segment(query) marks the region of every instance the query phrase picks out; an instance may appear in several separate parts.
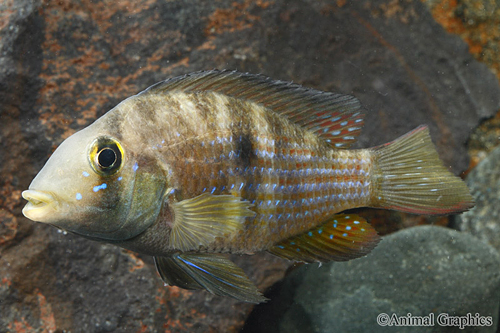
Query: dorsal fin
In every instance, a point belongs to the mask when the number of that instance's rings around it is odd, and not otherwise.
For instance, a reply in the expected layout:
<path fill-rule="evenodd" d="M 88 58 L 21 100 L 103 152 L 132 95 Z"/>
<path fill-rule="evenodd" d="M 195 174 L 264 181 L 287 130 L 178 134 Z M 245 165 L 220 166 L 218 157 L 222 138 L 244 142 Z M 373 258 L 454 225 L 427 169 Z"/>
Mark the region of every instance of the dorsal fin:
<path fill-rule="evenodd" d="M 148 88 L 141 94 L 170 92 L 171 91 L 195 92 L 206 91 L 215 92 L 236 98 L 258 103 L 287 118 L 317 135 L 336 148 L 347 148 L 354 143 L 363 125 L 363 116 L 359 100 L 352 96 L 321 91 L 305 88 L 297 84 L 281 81 L 274 81 L 262 75 L 257 75 L 228 70 L 213 70 L 192 73 L 162 81 Z"/>

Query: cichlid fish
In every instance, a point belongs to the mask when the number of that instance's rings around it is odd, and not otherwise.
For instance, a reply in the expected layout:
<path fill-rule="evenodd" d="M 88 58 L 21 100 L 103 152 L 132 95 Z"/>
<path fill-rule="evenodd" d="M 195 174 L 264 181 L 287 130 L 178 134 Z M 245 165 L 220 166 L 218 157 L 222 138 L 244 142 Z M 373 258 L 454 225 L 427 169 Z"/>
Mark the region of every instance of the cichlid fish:
<path fill-rule="evenodd" d="M 56 150 L 22 196 L 28 201 L 22 212 L 27 218 L 52 225 L 97 241 L 112 243 L 125 248 L 154 256 L 158 271 L 165 283 L 188 289 L 205 289 L 214 294 L 232 297 L 242 301 L 258 303 L 265 299 L 241 269 L 225 257 L 225 253 L 248 254 L 264 250 L 283 258 L 307 262 L 321 262 L 349 260 L 368 254 L 380 240 L 377 233 L 366 220 L 356 214 L 338 214 L 344 210 L 364 206 L 391 209 L 418 214 L 443 214 L 460 212 L 473 207 L 473 200 L 465 184 L 443 166 L 431 141 L 427 127 L 422 126 L 392 142 L 371 149 L 348 150 L 360 132 L 363 124 L 362 108 L 358 100 L 351 96 L 319 91 L 280 81 L 274 81 L 259 75 L 214 70 L 190 74 L 161 82 L 123 101 L 91 125 L 66 139 Z"/>

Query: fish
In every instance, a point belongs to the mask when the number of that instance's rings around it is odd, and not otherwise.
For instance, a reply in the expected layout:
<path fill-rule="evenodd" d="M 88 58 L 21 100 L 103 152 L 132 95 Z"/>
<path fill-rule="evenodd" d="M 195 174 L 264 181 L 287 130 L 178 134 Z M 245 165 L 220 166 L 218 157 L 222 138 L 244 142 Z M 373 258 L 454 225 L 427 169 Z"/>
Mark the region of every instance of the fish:
<path fill-rule="evenodd" d="M 378 233 L 363 217 L 345 211 L 359 206 L 394 210 L 416 214 L 452 214 L 470 209 L 474 202 L 465 183 L 443 166 L 431 140 L 427 126 L 421 126 L 389 143 L 366 149 L 350 149 L 364 126 L 364 109 L 358 99 L 349 95 L 319 91 L 293 83 L 273 80 L 264 76 L 228 70 L 211 70 L 192 73 L 162 81 L 123 101 L 87 127 L 73 134 L 61 143 L 21 196 L 28 201 L 22 211 L 25 217 L 96 241 L 109 243 L 154 257 L 156 267 L 165 284 L 192 290 L 203 289 L 215 295 L 230 297 L 243 302 L 259 303 L 267 300 L 242 270 L 230 260 L 228 254 L 250 255 L 263 250 L 285 259 L 307 263 L 351 260 L 367 255 L 381 241 Z"/>

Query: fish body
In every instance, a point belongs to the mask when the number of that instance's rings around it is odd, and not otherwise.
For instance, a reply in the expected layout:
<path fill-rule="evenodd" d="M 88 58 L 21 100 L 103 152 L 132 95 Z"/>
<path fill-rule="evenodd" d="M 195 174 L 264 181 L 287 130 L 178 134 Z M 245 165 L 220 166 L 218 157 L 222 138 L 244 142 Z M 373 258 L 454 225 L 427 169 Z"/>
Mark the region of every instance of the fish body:
<path fill-rule="evenodd" d="M 243 228 L 228 237 L 219 237 L 198 251 L 248 253 L 265 250 L 282 240 L 316 226 L 334 212 L 369 204 L 370 200 L 371 175 L 370 170 L 371 158 L 368 151 L 332 150 L 329 144 L 277 114 L 270 113 L 265 107 L 211 92 L 199 94 L 172 93 L 148 104 L 142 99 L 151 100 L 149 95 L 129 100 L 124 110 L 141 110 L 141 112 L 130 112 L 126 127 L 130 129 L 125 137 L 132 138 L 131 146 L 138 145 L 143 155 L 147 150 L 151 160 L 159 160 L 164 167 L 165 181 L 174 190 L 172 200 L 196 197 L 204 193 L 212 195 L 231 195 L 248 201 L 256 215 L 246 219 Z M 179 250 L 171 245 L 164 241 L 165 251 Z M 145 114 L 149 114 L 154 118 L 144 121 Z"/>
<path fill-rule="evenodd" d="M 232 71 L 207 71 L 167 80 L 123 101 L 91 125 L 70 137 L 57 149 L 23 195 L 29 202 L 23 211 L 28 218 L 53 225 L 95 240 L 108 242 L 154 256 L 159 273 L 166 283 L 189 289 L 205 289 L 213 293 L 251 302 L 260 302 L 264 299 L 242 271 L 226 258 L 223 253 L 250 254 L 265 250 L 284 258 L 308 262 L 352 259 L 364 255 L 376 246 L 379 238 L 374 229 L 359 216 L 338 214 L 346 209 L 368 206 L 425 214 L 442 214 L 464 211 L 474 204 L 465 184 L 442 166 L 425 127 L 421 127 L 389 144 L 369 149 L 348 150 L 363 126 L 362 106 L 353 96 L 321 92 L 296 85 Z"/>

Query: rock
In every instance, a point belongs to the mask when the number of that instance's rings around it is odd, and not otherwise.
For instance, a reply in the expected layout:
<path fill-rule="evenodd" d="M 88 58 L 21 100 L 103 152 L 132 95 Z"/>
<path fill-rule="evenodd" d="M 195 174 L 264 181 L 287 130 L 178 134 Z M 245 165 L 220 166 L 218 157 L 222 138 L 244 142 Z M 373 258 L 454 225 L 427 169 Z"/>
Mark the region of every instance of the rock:
<path fill-rule="evenodd" d="M 474 0 L 422 0 L 430 9 L 434 17 L 448 32 L 460 35 L 469 47 L 469 51 L 476 59 L 485 64 L 500 78 L 500 63 L 498 60 L 500 56 L 500 40 L 494 37 L 500 33 L 500 3 L 495 0 L 484 0 L 480 1 Z"/>
<path fill-rule="evenodd" d="M 440 227 L 424 226 L 403 230 L 385 237 L 374 251 L 365 257 L 348 262 L 301 266 L 289 275 L 278 290 L 271 293 L 273 300 L 282 297 L 277 304 L 270 303 L 259 306 L 260 321 L 256 315 L 247 324 L 248 331 L 273 332 L 367 332 L 384 331 L 388 328 L 377 325 L 377 316 L 382 313 L 400 316 L 427 316 L 434 313 L 434 324 L 431 331 L 444 331 L 437 318 L 441 312 L 453 316 L 479 315 L 483 317 L 491 316 L 493 325 L 483 327 L 481 331 L 495 332 L 498 326 L 500 299 L 500 254 L 490 246 L 467 234 Z M 397 332 L 421 331 L 423 327 L 397 327 Z"/>
<path fill-rule="evenodd" d="M 155 271 L 151 256 L 142 257 L 112 245 L 89 242 L 78 236 L 56 232 L 37 224 L 32 236 L 26 238 L 16 251 L 7 251 L 0 257 L 0 332 L 24 329 L 29 331 L 40 327 L 52 332 L 62 327 L 84 332 L 131 331 L 162 331 L 167 328 L 173 331 L 184 330 L 205 331 L 213 327 L 225 327 L 230 330 L 232 326 L 242 326 L 250 309 L 249 305 L 214 296 L 207 293 L 195 293 L 175 287 L 165 287 Z M 276 274 L 280 274 L 280 264 L 277 259 L 269 258 L 269 268 L 265 267 L 252 275 L 262 281 L 266 273 L 273 283 Z M 232 317 L 227 316 L 228 307 L 232 307 Z"/>
<path fill-rule="evenodd" d="M 499 220 L 500 214 L 500 206 L 498 205 L 500 196 L 500 146 L 491 152 L 472 172 L 468 174 L 466 181 L 476 204 L 474 208 L 460 215 L 455 218 L 455 227 L 459 230 L 468 232 L 500 251 L 500 224 Z"/>
<path fill-rule="evenodd" d="M 33 111 L 41 81 L 38 76 L 41 69 L 40 60 L 42 32 L 41 24 L 43 20 L 36 14 L 38 6 L 32 1 L 21 0 L 21 1 L 4 2 L 0 3 L 0 71 L 0 173 L 0 220 L 2 224 L 0 228 L 0 252 L 4 248 L 16 243 L 30 233 L 33 225 L 20 216 L 21 192 L 27 182 L 42 164 L 43 160 L 49 152 L 47 142 L 42 136 L 36 136 L 26 135 L 25 131 L 32 117 Z M 40 145 L 39 149 L 29 143 L 36 140 Z M 34 164 L 34 160 L 39 160 L 38 165 Z"/>
<path fill-rule="evenodd" d="M 423 123 L 427 123 L 445 163 L 458 172 L 466 168 L 467 159 L 463 142 L 482 117 L 492 115 L 500 104 L 500 87 L 486 67 L 474 61 L 461 40 L 444 32 L 419 1 L 375 1 L 337 2 L 312 0 L 222 1 L 213 2 L 194 0 L 187 2 L 141 0 L 112 2 L 15 0 L 0 3 L 0 201 L 0 311 L 0 332 L 18 329 L 35 330 L 150 331 L 168 330 L 219 331 L 238 331 L 253 306 L 197 292 L 163 287 L 149 258 L 73 236 L 60 234 L 56 229 L 28 222 L 20 213 L 24 203 L 20 196 L 51 153 L 63 139 L 89 124 L 123 99 L 169 77 L 203 69 L 232 68 L 296 82 L 318 89 L 356 94 L 367 107 L 366 127 L 358 146 L 376 145 L 389 141 Z M 282 278 L 289 263 L 266 255 L 235 258 L 259 288 L 264 289 Z"/>

